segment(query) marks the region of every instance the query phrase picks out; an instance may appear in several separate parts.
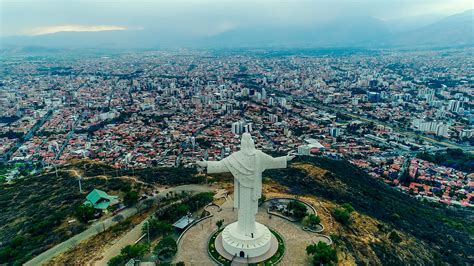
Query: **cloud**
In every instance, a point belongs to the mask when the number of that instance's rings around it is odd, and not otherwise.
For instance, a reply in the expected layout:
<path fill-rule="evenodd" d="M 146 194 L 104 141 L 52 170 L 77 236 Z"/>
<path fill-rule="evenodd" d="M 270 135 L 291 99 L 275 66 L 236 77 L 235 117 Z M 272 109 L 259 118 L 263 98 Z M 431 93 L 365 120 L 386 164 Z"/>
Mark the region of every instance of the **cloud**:
<path fill-rule="evenodd" d="M 54 26 L 37 27 L 32 29 L 27 33 L 30 35 L 41 35 L 54 33 L 61 32 L 94 32 L 103 31 L 122 30 L 126 30 L 126 27 L 109 25 L 58 25 Z"/>

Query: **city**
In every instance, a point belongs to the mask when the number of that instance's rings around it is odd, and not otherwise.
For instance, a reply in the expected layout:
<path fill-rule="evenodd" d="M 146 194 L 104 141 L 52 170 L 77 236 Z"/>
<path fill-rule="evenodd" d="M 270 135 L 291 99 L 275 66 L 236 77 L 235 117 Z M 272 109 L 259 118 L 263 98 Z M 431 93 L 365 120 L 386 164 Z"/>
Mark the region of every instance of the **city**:
<path fill-rule="evenodd" d="M 91 58 L 58 64 L 47 60 L 34 62 L 8 61 L 3 68 L 2 105 L 4 109 L 1 128 L 3 160 L 13 163 L 41 164 L 44 168 L 63 164 L 72 159 L 89 159 L 108 163 L 117 168 L 141 168 L 155 166 L 192 167 L 194 162 L 203 158 L 222 159 L 237 148 L 239 134 L 251 131 L 262 149 L 273 152 L 295 152 L 299 155 L 321 154 L 349 159 L 352 163 L 366 170 L 370 175 L 402 190 L 429 200 L 472 207 L 473 176 L 472 165 L 459 169 L 431 163 L 416 157 L 419 153 L 457 149 L 472 152 L 474 114 L 471 109 L 473 102 L 472 78 L 466 65 L 472 64 L 468 55 L 473 49 L 438 52 L 420 52 L 412 54 L 356 54 L 349 56 L 304 58 L 293 56 L 285 59 L 260 56 L 257 51 L 253 56 L 227 56 L 201 51 L 185 57 L 170 52 L 130 55 L 108 58 Z M 414 182 L 398 183 L 401 167 L 409 172 Z M 20 174 L 12 170 L 3 177 L 9 180 Z"/>

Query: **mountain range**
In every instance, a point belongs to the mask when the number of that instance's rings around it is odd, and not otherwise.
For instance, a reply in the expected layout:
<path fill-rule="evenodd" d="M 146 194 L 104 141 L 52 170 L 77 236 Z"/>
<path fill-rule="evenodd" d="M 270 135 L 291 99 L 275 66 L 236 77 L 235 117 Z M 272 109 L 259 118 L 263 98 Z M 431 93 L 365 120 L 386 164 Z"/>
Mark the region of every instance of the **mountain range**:
<path fill-rule="evenodd" d="M 194 48 L 260 47 L 305 47 L 309 48 L 328 47 L 394 48 L 445 47 L 474 46 L 473 22 L 474 10 L 468 10 L 464 12 L 433 21 L 433 18 L 417 21 L 414 17 L 411 22 L 396 20 L 383 21 L 372 17 L 361 17 L 355 16 L 342 19 L 336 19 L 316 24 L 304 26 L 285 26 L 239 27 L 211 36 L 199 36 L 177 33 L 170 30 L 166 32 L 143 29 L 139 30 L 104 31 L 98 32 L 62 32 L 33 36 L 13 36 L 1 38 L 1 50 L 5 51 L 28 52 L 37 52 L 54 51 L 58 49 L 80 49 L 84 48 L 95 49 L 151 49 L 175 47 Z"/>

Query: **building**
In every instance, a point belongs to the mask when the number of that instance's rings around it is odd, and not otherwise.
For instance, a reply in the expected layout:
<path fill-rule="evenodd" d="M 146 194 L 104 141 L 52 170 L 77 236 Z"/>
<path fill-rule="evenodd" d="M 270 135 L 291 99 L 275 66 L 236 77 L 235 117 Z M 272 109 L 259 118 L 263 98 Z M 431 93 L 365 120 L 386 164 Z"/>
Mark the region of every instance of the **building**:
<path fill-rule="evenodd" d="M 335 138 L 336 138 L 341 135 L 341 129 L 336 127 L 331 127 L 329 131 L 331 136 Z"/>
<path fill-rule="evenodd" d="M 311 148 L 307 145 L 301 145 L 299 146 L 298 147 L 298 155 L 301 155 L 305 156 L 310 155 L 310 152 Z"/>
<path fill-rule="evenodd" d="M 108 208 L 111 205 L 118 202 L 117 200 L 118 196 L 110 196 L 105 192 L 97 189 L 93 189 L 86 197 L 86 201 L 82 204 L 94 207 L 95 209 L 99 209 L 103 210 Z"/>
<path fill-rule="evenodd" d="M 236 135 L 242 134 L 243 130 L 243 122 L 241 121 L 237 122 L 232 123 L 232 133 Z"/>

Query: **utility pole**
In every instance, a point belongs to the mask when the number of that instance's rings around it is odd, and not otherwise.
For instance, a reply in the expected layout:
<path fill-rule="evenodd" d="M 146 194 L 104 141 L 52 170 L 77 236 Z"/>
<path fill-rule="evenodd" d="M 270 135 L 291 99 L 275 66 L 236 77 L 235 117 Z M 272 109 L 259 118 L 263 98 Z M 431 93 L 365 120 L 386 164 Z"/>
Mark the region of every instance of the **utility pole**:
<path fill-rule="evenodd" d="M 150 253 L 151 250 L 150 238 L 149 225 L 149 220 L 146 221 L 147 225 L 147 233 L 148 247 Z"/>
<path fill-rule="evenodd" d="M 82 186 L 81 182 L 82 176 L 79 176 L 78 182 L 79 184 L 79 191 L 82 195 Z"/>

